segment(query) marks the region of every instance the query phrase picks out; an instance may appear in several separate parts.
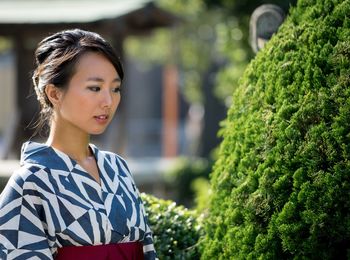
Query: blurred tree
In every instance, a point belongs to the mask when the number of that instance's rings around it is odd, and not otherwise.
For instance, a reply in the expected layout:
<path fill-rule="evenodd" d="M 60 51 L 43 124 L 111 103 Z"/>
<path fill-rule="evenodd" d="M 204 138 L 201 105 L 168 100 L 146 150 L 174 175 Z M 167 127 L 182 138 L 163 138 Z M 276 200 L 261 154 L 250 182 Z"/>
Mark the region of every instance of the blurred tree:
<path fill-rule="evenodd" d="M 231 95 L 248 63 L 254 55 L 249 45 L 249 17 L 256 7 L 267 2 L 263 0 L 240 1 L 236 0 L 193 0 L 189 1 L 179 0 L 156 0 L 157 5 L 177 15 L 182 21 L 180 25 L 176 26 L 171 31 L 167 28 L 154 31 L 151 36 L 147 35 L 141 42 L 139 37 L 129 37 L 126 41 L 125 47 L 128 55 L 142 61 L 145 67 L 153 63 L 175 63 L 181 69 L 180 89 L 189 103 L 205 103 L 205 100 L 202 87 L 204 75 L 208 74 L 208 68 L 214 64 L 220 63 L 225 58 L 231 65 L 218 74 L 214 74 L 214 82 L 218 78 L 220 82 L 231 82 L 230 86 L 223 83 L 217 84 L 213 90 L 215 94 L 223 102 L 231 102 Z M 273 3 L 278 5 L 287 12 L 289 8 L 297 0 L 272 0 L 268 3 Z"/>
<path fill-rule="evenodd" d="M 297 1 L 295 0 L 250 0 L 246 1 L 236 0 L 203 0 L 204 3 L 210 8 L 223 8 L 226 10 L 232 15 L 239 18 L 241 17 L 250 16 L 254 9 L 263 4 L 275 4 L 279 6 L 287 12 L 290 6 L 291 5 L 295 5 Z"/>
<path fill-rule="evenodd" d="M 144 66 L 154 63 L 174 63 L 179 67 L 181 72 L 180 79 L 180 89 L 189 103 L 199 103 L 203 104 L 204 100 L 201 87 L 202 83 L 202 77 L 207 71 L 213 60 L 219 59 L 217 36 L 223 22 L 223 17 L 221 12 L 216 10 L 208 10 L 205 6 L 202 0 L 183 1 L 175 0 L 158 0 L 156 4 L 180 17 L 181 24 L 174 27 L 171 31 L 167 28 L 154 31 L 151 37 L 147 36 L 140 41 L 140 37 L 129 37 L 126 41 L 125 47 L 128 55 L 142 62 Z"/>
<path fill-rule="evenodd" d="M 226 21 L 232 20 L 223 16 L 222 10 L 208 10 L 202 0 L 183 1 L 175 0 L 158 0 L 156 4 L 180 17 L 181 22 L 171 30 L 167 29 L 162 29 L 155 31 L 151 37 L 144 37 L 141 41 L 139 37 L 128 38 L 125 43 L 126 50 L 129 57 L 137 59 L 140 65 L 148 66 L 155 63 L 164 64 L 175 64 L 178 68 L 180 72 L 179 85 L 179 91 L 188 103 L 197 107 L 203 107 L 204 115 L 203 122 L 203 128 L 198 145 L 191 150 L 190 154 L 205 157 L 209 157 L 210 151 L 220 142 L 216 135 L 219 128 L 219 122 L 224 119 L 227 109 L 221 99 L 218 99 L 214 94 L 217 74 L 225 63 L 221 50 L 223 41 L 217 38 L 227 36 L 222 32 L 222 28 Z"/>
<path fill-rule="evenodd" d="M 203 183 L 209 180 L 209 175 L 212 169 L 213 162 L 209 160 L 202 158 L 194 158 L 180 157 L 177 162 L 174 168 L 167 173 L 166 178 L 168 185 L 174 189 L 174 201 L 188 208 L 192 208 L 196 205 L 203 204 L 199 197 L 198 199 L 194 196 L 200 193 L 202 194 L 206 192 L 207 196 L 209 191 L 209 186 L 206 186 L 207 190 L 205 191 L 199 190 L 198 183 Z M 199 180 L 199 182 L 195 183 Z"/>
<path fill-rule="evenodd" d="M 0 37 L 0 54 L 9 50 L 10 48 L 11 50 L 12 45 L 11 41 L 7 38 L 3 37 Z"/>
<path fill-rule="evenodd" d="M 249 44 L 249 24 L 250 16 L 256 8 L 263 4 L 275 4 L 282 8 L 287 14 L 291 5 L 295 4 L 297 0 L 251 0 L 247 1 L 233 0 L 203 0 L 208 10 L 215 10 L 222 13 L 222 23 L 218 24 L 217 31 L 217 39 L 220 51 L 224 56 L 228 58 L 230 65 L 221 71 L 218 76 L 218 83 L 215 89 L 215 93 L 220 99 L 225 100 L 227 105 L 230 105 L 231 99 L 231 95 L 238 86 L 240 78 L 248 63 L 255 56 Z M 226 83 L 230 81 L 230 85 Z"/>

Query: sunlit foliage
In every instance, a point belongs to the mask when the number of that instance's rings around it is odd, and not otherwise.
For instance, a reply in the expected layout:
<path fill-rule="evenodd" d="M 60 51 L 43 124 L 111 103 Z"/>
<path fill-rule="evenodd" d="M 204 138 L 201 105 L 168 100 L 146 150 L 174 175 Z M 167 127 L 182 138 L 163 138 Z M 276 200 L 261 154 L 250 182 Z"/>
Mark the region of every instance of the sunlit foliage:
<path fill-rule="evenodd" d="M 235 90 L 228 116 L 221 131 L 224 139 L 220 148 L 220 155 L 215 165 L 212 180 L 213 195 L 211 199 L 210 214 L 206 226 L 206 240 L 202 259 L 350 259 L 350 76 L 350 0 L 300 0 L 278 32 L 267 45 L 248 66 L 239 85 Z"/>

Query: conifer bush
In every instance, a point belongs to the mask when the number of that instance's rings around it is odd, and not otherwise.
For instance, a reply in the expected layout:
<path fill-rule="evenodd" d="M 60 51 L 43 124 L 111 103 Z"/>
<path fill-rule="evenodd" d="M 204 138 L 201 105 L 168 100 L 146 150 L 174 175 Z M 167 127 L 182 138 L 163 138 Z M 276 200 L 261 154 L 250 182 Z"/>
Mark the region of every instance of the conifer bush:
<path fill-rule="evenodd" d="M 211 200 L 209 217 L 206 223 L 206 234 L 202 259 L 350 259 L 350 14 L 350 0 L 299 0 L 297 6 L 291 9 L 289 16 L 277 33 L 249 65 L 233 95 L 233 101 L 221 131 L 223 141 L 220 147 L 220 155 L 215 164 L 212 176 L 213 194 Z"/>

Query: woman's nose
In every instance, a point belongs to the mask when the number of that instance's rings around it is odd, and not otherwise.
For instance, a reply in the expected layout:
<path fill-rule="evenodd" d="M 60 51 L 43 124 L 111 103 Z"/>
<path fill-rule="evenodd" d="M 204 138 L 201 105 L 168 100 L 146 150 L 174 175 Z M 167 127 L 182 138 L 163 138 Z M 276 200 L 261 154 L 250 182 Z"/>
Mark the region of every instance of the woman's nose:
<path fill-rule="evenodd" d="M 112 93 L 110 91 L 106 90 L 107 91 L 103 91 L 102 96 L 102 101 L 101 103 L 103 107 L 109 107 L 111 106 L 113 101 L 112 98 Z"/>

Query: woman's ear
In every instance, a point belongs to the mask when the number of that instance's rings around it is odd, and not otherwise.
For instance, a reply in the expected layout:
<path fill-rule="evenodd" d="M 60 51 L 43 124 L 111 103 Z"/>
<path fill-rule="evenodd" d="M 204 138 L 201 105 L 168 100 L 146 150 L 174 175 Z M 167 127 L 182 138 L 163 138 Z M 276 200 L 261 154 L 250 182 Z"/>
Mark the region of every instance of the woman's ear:
<path fill-rule="evenodd" d="M 47 97 L 53 106 L 54 107 L 55 107 L 59 106 L 62 96 L 62 91 L 54 85 L 52 84 L 48 84 L 45 88 L 45 92 Z"/>

